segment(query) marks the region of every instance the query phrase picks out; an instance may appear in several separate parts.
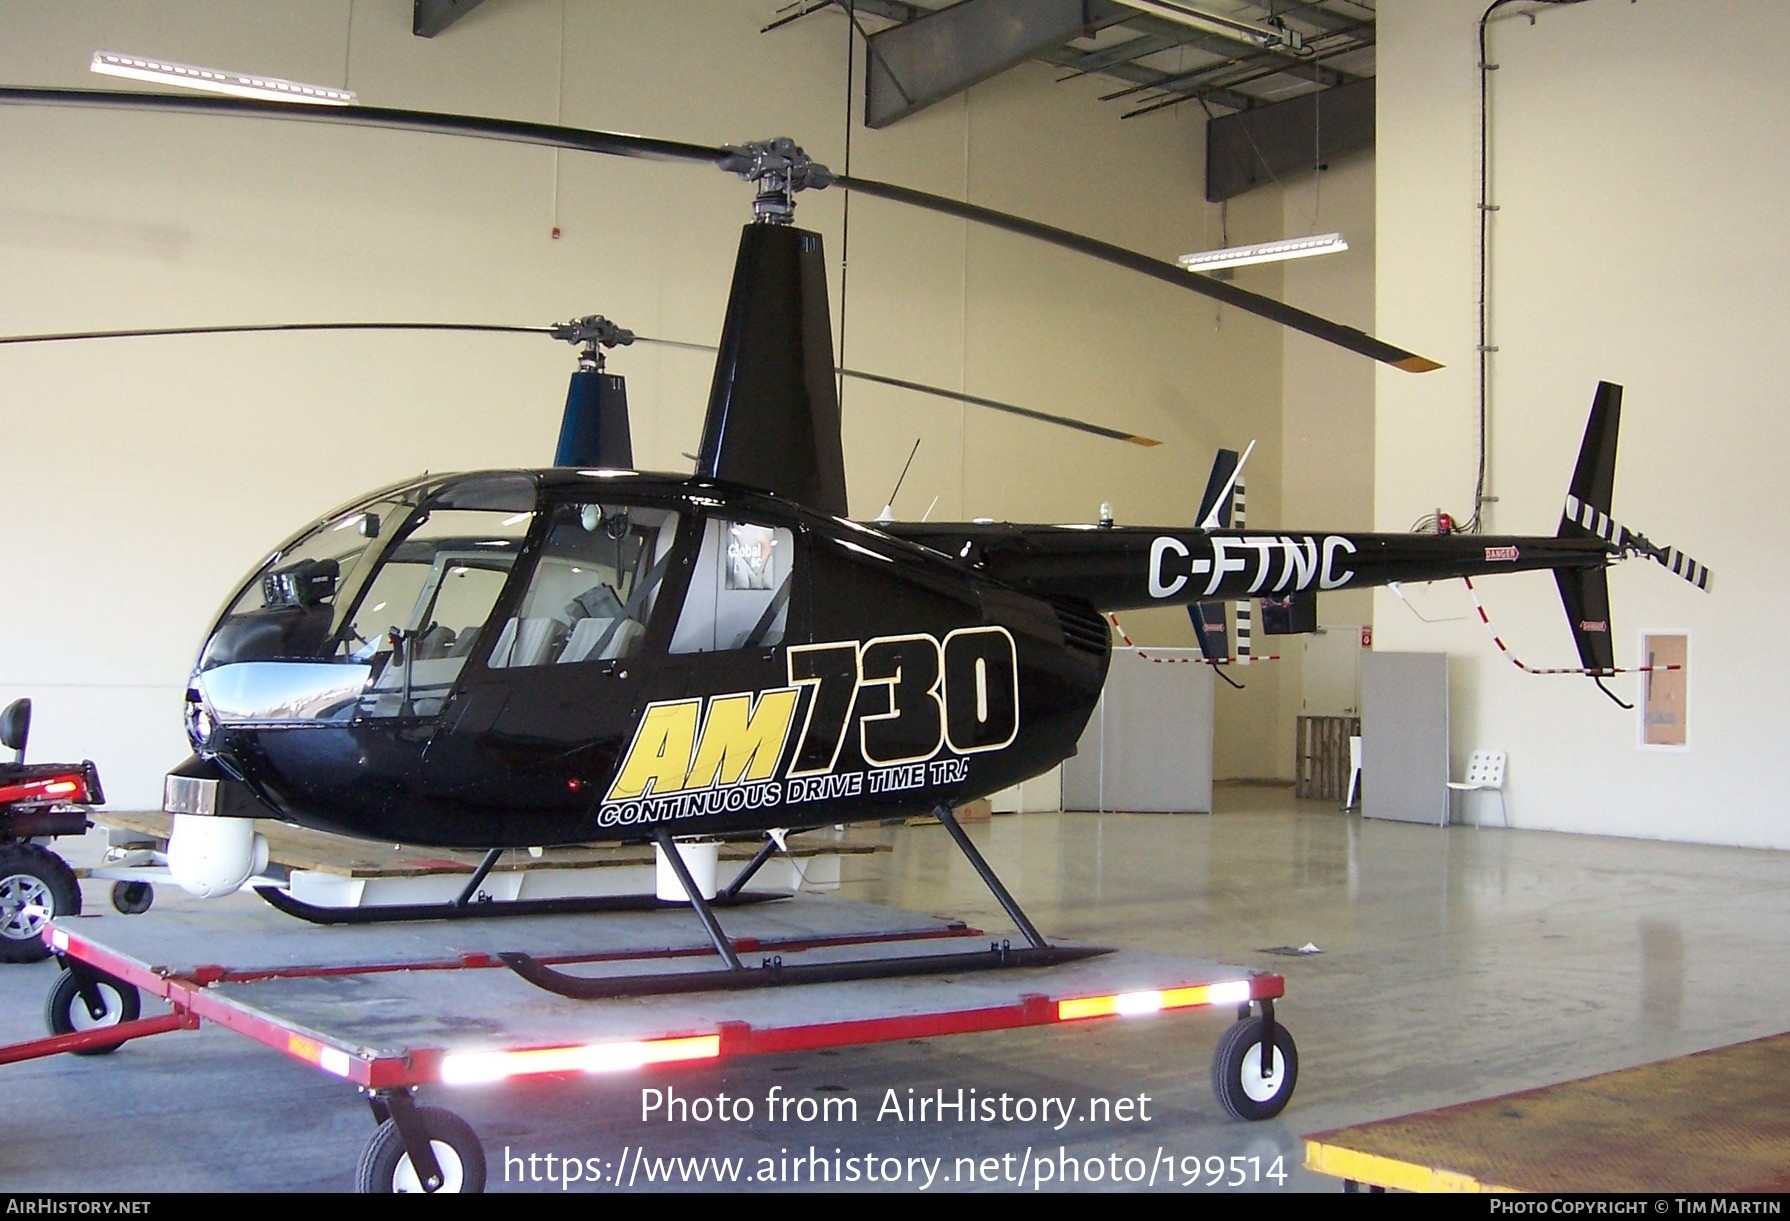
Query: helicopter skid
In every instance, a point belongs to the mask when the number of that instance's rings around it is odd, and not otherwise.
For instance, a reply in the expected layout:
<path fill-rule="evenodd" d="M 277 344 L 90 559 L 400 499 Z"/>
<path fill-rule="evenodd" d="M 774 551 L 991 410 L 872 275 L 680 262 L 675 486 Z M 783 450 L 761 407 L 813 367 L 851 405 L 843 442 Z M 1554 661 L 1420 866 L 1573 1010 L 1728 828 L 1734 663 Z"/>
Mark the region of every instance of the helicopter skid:
<path fill-rule="evenodd" d="M 524 980 L 554 994 L 584 1001 L 714 991 L 739 991 L 764 988 L 964 973 L 989 970 L 1050 967 L 1114 952 L 1108 947 L 1015 947 L 1004 941 L 991 944 L 987 950 L 884 958 L 872 957 L 804 963 L 786 962 L 781 955 L 767 956 L 758 967 L 645 975 L 585 976 L 559 971 L 524 953 L 502 953 L 497 956 Z"/>
<path fill-rule="evenodd" d="M 434 920 L 454 920 L 612 912 L 646 911 L 687 908 L 689 904 L 659 899 L 653 894 L 595 895 L 541 899 L 485 900 L 463 903 L 451 901 L 410 904 L 384 904 L 360 907 L 327 906 L 308 903 L 273 885 L 254 888 L 261 898 L 282 913 L 320 925 L 366 924 Z M 718 905 L 729 906 L 784 900 L 792 895 L 754 891 L 712 901 Z"/>

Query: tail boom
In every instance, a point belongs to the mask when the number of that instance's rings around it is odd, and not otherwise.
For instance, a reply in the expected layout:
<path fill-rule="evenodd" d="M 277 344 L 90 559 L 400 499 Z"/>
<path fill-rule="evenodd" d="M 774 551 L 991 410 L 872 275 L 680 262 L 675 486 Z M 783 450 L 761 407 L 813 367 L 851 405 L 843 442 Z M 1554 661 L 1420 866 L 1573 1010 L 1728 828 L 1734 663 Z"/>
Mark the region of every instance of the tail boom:
<path fill-rule="evenodd" d="M 884 530 L 933 549 L 972 560 L 997 580 L 1036 596 L 1080 598 L 1103 612 L 1360 587 L 1544 569 L 1599 569 L 1611 559 L 1611 550 L 1602 540 L 1523 536 L 1359 534 L 1020 525 L 997 523 L 890 523 Z"/>

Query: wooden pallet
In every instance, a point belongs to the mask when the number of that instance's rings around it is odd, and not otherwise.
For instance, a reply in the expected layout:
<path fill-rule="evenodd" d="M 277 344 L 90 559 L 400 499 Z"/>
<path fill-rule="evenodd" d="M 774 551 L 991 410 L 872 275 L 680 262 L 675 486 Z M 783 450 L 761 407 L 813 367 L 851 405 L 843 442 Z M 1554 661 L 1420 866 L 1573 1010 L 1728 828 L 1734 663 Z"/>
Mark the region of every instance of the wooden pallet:
<path fill-rule="evenodd" d="M 359 879 L 381 879 L 473 873 L 485 853 L 479 850 L 459 850 L 391 845 L 333 835 L 269 820 L 257 820 L 256 829 L 268 839 L 270 864 L 292 870 L 308 870 Z M 524 848 L 507 853 L 492 872 L 523 870 L 633 867 L 654 862 L 651 845 L 592 844 L 546 849 L 537 858 Z M 95 817 L 100 826 L 126 832 L 165 848 L 172 816 L 159 812 L 121 813 L 98 811 Z M 800 836 L 791 838 L 790 851 L 793 856 L 866 855 L 889 850 L 887 845 L 838 842 L 830 839 L 807 842 Z M 747 861 L 758 851 L 758 841 L 725 842 L 720 850 L 722 861 Z"/>
<path fill-rule="evenodd" d="M 1295 796 L 1301 798 L 1340 800 L 1345 798 L 1350 778 L 1350 738 L 1361 735 L 1360 718 L 1352 716 L 1301 716 L 1297 720 Z"/>

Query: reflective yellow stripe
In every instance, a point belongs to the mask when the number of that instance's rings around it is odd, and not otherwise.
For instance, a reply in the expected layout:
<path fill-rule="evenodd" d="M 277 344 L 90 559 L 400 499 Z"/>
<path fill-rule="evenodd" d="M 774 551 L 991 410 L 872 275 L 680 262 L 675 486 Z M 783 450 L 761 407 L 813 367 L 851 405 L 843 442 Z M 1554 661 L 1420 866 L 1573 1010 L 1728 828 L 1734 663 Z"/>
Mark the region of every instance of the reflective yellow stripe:
<path fill-rule="evenodd" d="M 1344 1179 L 1388 1189 L 1428 1193 L 1508 1193 L 1514 1189 L 1482 1183 L 1468 1175 L 1427 1167 L 1307 1139 L 1305 1165 L 1307 1169 Z"/>

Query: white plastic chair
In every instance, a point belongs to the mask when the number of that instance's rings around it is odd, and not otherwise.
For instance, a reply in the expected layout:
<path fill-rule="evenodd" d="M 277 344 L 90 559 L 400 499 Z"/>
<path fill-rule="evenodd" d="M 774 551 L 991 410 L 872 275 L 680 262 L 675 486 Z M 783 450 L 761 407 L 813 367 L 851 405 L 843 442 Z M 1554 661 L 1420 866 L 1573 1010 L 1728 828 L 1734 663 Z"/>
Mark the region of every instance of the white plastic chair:
<path fill-rule="evenodd" d="M 1448 782 L 1447 788 L 1453 793 L 1493 792 L 1498 796 L 1502 826 L 1509 827 L 1508 815 L 1502 791 L 1506 764 L 1505 751 L 1474 751 L 1470 756 L 1465 780 Z"/>

